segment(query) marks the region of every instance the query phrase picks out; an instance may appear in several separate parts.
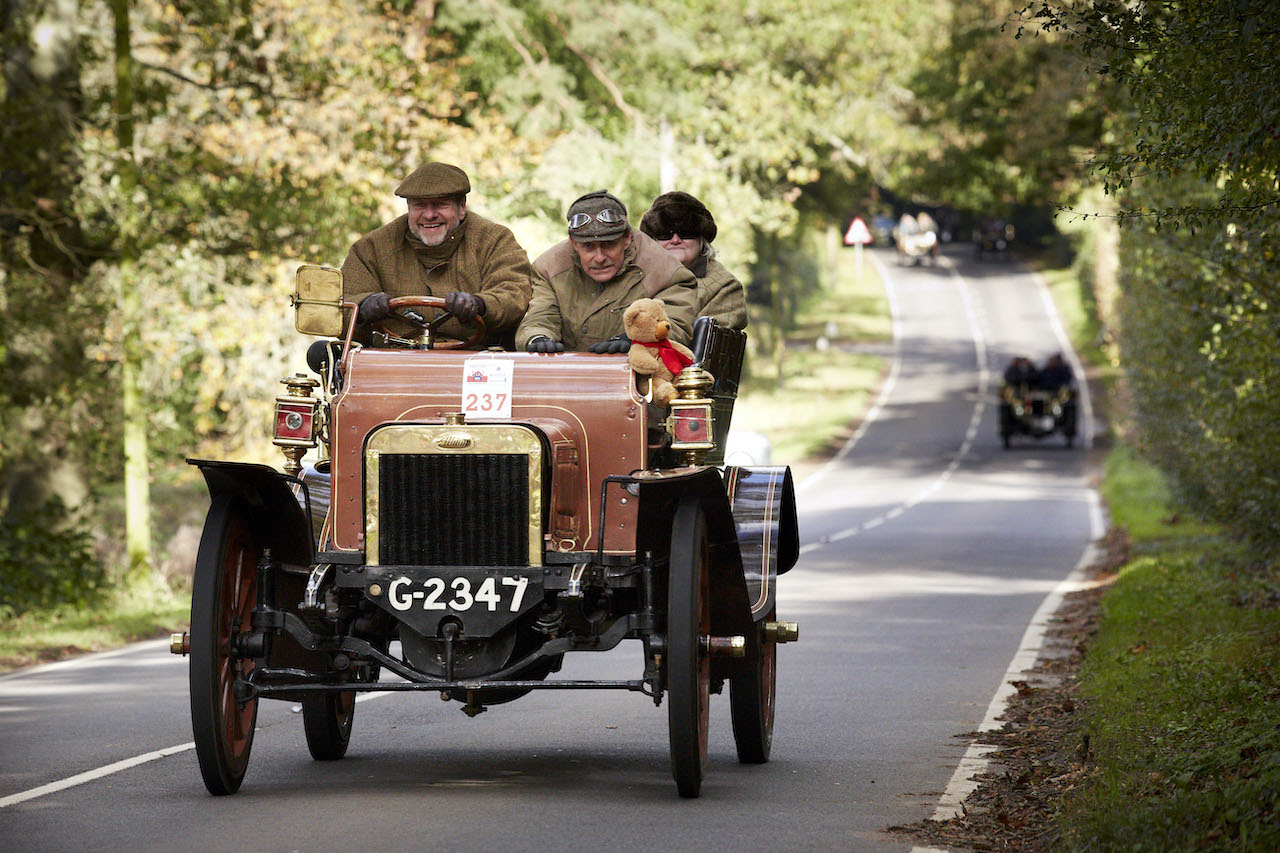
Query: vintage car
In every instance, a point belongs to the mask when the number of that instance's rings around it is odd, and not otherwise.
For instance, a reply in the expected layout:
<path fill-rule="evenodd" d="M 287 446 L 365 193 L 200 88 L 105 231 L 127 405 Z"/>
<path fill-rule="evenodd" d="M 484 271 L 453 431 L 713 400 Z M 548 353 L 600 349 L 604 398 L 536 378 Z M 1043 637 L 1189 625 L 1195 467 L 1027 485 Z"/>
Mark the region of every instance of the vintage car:
<path fill-rule="evenodd" d="M 1004 448 L 1009 449 L 1014 435 L 1026 436 L 1039 440 L 1057 433 L 1062 435 L 1068 448 L 1073 447 L 1077 429 L 1076 389 L 1069 383 L 1050 389 L 1024 384 L 1006 383 L 1000 388 L 999 419 L 999 432 Z"/>
<path fill-rule="evenodd" d="M 1013 224 L 1008 224 L 1001 220 L 983 220 L 978 227 L 974 229 L 973 236 L 976 260 L 983 261 L 992 257 L 1007 259 L 1014 236 L 1015 230 Z"/>
<path fill-rule="evenodd" d="M 797 625 L 776 619 L 777 579 L 795 564 L 799 551 L 793 483 L 788 467 L 720 467 L 745 346 L 745 335 L 700 319 L 693 348 L 697 360 L 675 380 L 680 397 L 661 409 L 640 393 L 625 355 L 464 350 L 482 337 L 482 318 L 471 341 L 444 341 L 434 331 L 449 317 L 440 298 L 393 298 L 395 312 L 422 329 L 414 339 L 376 332 L 374 346 L 360 346 L 344 328 L 341 271 L 310 265 L 299 269 L 294 299 L 298 331 L 333 339 L 313 343 L 307 361 L 316 374 L 287 376 L 275 409 L 274 440 L 286 457 L 282 472 L 265 465 L 194 459 L 213 498 L 196 559 L 190 632 L 173 636 L 172 650 L 188 655 L 195 748 L 205 785 L 215 795 L 237 792 L 247 770 L 260 698 L 300 702 L 306 741 L 315 760 L 338 760 L 348 749 L 358 691 L 425 691 L 459 702 L 470 716 L 538 689 L 622 689 L 666 702 L 672 771 L 680 796 L 699 796 L 706 760 L 710 696 L 727 685 L 737 756 L 746 764 L 769 759 L 774 721 L 777 644 L 798 639 Z M 555 679 L 566 653 L 610 651 L 626 639 L 642 645 L 644 666 L 613 680 Z M 318 461 L 302 465 L 302 458 L 319 445 Z"/>
<path fill-rule="evenodd" d="M 917 215 L 903 214 L 893 232 L 894 241 L 899 264 L 912 265 L 928 262 L 933 263 L 939 253 L 939 243 L 936 223 L 925 211 Z"/>

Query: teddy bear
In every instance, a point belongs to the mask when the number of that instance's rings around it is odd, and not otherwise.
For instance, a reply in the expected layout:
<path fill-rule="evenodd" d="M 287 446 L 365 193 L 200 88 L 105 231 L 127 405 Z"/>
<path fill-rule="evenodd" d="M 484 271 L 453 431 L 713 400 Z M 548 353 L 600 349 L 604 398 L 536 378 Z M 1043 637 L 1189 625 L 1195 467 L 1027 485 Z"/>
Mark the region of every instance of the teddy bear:
<path fill-rule="evenodd" d="M 669 340 L 670 324 L 663 302 L 659 299 L 641 298 L 632 303 L 623 314 L 624 331 L 632 343 L 628 353 L 628 362 L 637 376 L 648 377 L 652 401 L 665 408 L 677 394 L 672 379 L 693 362 L 693 354 L 686 346 Z M 637 383 L 643 392 L 646 383 Z"/>

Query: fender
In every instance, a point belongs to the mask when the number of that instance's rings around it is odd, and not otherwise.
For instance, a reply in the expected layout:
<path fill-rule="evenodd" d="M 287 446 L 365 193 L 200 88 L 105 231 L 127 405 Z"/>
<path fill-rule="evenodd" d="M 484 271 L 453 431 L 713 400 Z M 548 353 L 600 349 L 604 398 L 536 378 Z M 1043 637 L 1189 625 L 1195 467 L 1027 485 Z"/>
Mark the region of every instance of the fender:
<path fill-rule="evenodd" d="M 785 466 L 753 468 L 730 466 L 725 468 L 725 485 L 736 530 L 746 582 L 751 596 L 753 617 L 762 618 L 773 608 L 776 592 L 776 577 L 793 568 L 799 557 L 799 534 L 793 483 L 790 468 Z"/>
<path fill-rule="evenodd" d="M 301 503 L 309 503 L 309 494 L 305 482 L 285 475 L 266 465 L 197 459 L 188 458 L 187 463 L 200 469 L 205 479 L 212 499 L 225 494 L 238 497 L 248 509 L 250 519 L 260 540 L 271 548 L 276 559 L 283 563 L 309 568 L 314 562 L 314 539 L 311 522 Z"/>
<path fill-rule="evenodd" d="M 705 512 L 711 555 L 709 570 L 712 589 L 711 613 L 712 633 L 724 635 L 746 635 L 754 631 L 749 586 L 744 580 L 743 562 L 739 554 L 738 539 L 720 470 L 715 465 L 658 471 L 644 470 L 627 477 L 606 477 L 605 489 L 612 483 L 633 483 L 637 486 L 640 506 L 637 549 L 662 554 L 669 552 L 672 517 L 676 506 L 683 497 L 697 496 Z"/>

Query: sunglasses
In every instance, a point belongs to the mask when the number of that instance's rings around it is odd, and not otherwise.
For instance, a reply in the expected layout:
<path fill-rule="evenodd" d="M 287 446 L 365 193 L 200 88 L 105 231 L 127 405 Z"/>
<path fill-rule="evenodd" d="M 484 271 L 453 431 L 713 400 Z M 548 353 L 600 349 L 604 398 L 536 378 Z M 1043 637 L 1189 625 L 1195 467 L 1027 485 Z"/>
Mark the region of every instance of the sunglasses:
<path fill-rule="evenodd" d="M 679 236 L 682 241 L 691 242 L 699 239 L 699 235 L 694 233 L 682 233 L 675 230 L 663 233 L 655 234 L 654 239 L 660 242 L 666 242 L 672 240 L 675 236 Z"/>
<path fill-rule="evenodd" d="M 615 224 L 627 221 L 625 215 L 611 208 L 605 208 L 593 217 L 586 213 L 578 213 L 569 218 L 568 223 L 570 229 L 579 229 L 591 222 L 593 218 L 598 222 L 606 224 Z"/>

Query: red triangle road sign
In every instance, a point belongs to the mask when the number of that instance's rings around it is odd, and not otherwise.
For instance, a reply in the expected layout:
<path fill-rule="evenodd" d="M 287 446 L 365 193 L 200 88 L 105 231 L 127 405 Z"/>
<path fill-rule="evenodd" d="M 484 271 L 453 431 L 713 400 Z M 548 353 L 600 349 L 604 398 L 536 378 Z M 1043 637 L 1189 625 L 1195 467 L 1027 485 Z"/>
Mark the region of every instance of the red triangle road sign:
<path fill-rule="evenodd" d="M 855 217 L 844 236 L 844 241 L 845 245 L 863 245 L 872 243 L 872 236 L 863 220 L 859 217 Z"/>

